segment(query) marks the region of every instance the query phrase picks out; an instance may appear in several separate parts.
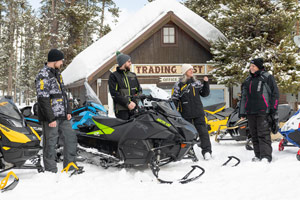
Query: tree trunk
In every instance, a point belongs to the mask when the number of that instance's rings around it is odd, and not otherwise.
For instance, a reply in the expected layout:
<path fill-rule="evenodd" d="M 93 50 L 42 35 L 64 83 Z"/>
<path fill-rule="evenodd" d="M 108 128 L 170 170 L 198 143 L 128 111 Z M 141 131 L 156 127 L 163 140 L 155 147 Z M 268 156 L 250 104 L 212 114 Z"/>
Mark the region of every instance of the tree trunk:
<path fill-rule="evenodd" d="M 9 20 L 10 18 L 9 27 L 9 44 L 10 42 L 9 49 L 9 54 L 8 71 L 8 95 L 11 96 L 12 96 L 12 73 L 14 62 L 14 40 L 15 22 L 14 9 L 13 9 L 15 6 L 13 1 L 11 1 L 8 3 L 9 11 Z"/>
<path fill-rule="evenodd" d="M 51 31 L 51 36 L 50 40 L 51 44 L 50 43 L 51 47 L 52 48 L 57 48 L 58 44 L 57 42 L 58 26 L 58 21 L 56 17 L 56 10 L 57 2 L 56 0 L 52 0 L 52 6 L 51 10 L 52 16 L 51 30 L 50 33 Z"/>
<path fill-rule="evenodd" d="M 84 39 L 83 37 L 84 43 L 84 50 L 88 45 L 88 25 L 86 24 L 84 31 Z M 89 8 L 89 0 L 86 0 L 86 7 Z"/>
<path fill-rule="evenodd" d="M 15 54 L 14 73 L 15 71 L 14 76 L 14 83 L 13 81 L 14 89 L 14 102 L 17 102 L 17 86 L 18 80 L 17 80 L 18 64 L 18 49 L 19 33 L 19 29 L 20 28 L 16 27 L 16 37 L 15 41 L 16 39 L 15 46 Z"/>
<path fill-rule="evenodd" d="M 99 35 L 101 39 L 103 36 L 103 32 L 104 24 L 104 20 L 105 8 L 106 0 L 102 0 L 102 10 L 100 20 L 100 35 Z"/>

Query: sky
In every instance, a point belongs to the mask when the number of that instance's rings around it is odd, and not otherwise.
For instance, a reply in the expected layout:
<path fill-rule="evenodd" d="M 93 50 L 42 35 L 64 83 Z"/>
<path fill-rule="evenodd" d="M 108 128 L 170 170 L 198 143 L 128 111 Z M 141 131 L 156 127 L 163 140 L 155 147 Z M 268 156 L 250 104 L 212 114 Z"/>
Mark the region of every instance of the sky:
<path fill-rule="evenodd" d="M 141 8 L 146 4 L 148 3 L 148 0 L 114 0 L 114 1 L 119 8 L 123 11 L 125 10 L 126 12 L 133 13 L 137 11 Z M 32 5 L 33 9 L 37 10 L 39 8 L 41 0 L 28 0 L 28 2 Z M 177 0 L 180 2 L 182 2 L 182 0 Z"/>
<path fill-rule="evenodd" d="M 118 21 L 121 22 L 131 15 L 138 11 L 140 9 L 146 4 L 149 3 L 148 0 L 114 0 L 115 4 L 116 2 L 117 7 L 119 7 L 121 11 Z M 37 11 L 40 6 L 40 4 L 41 0 L 28 0 L 29 4 L 31 5 L 33 9 Z M 116 25 L 115 24 L 112 24 L 113 19 L 110 16 L 106 18 L 107 23 L 109 23 L 112 28 Z M 181 2 L 184 0 L 179 0 L 177 1 Z"/>

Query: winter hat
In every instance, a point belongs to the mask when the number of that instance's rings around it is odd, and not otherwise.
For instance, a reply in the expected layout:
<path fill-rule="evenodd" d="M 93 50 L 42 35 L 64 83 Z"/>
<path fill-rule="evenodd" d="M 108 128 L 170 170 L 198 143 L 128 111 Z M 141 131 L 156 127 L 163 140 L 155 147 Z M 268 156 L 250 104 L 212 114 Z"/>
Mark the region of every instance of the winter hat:
<path fill-rule="evenodd" d="M 190 64 L 183 64 L 181 70 L 183 76 L 189 69 L 193 69 L 193 66 Z"/>
<path fill-rule="evenodd" d="M 48 62 L 52 62 L 59 61 L 64 59 L 64 55 L 63 52 L 60 51 L 56 49 L 51 49 L 48 54 Z"/>
<path fill-rule="evenodd" d="M 127 62 L 127 61 L 131 59 L 132 58 L 128 55 L 121 53 L 118 51 L 116 52 L 117 58 L 117 62 L 119 67 L 123 66 L 123 64 Z"/>
<path fill-rule="evenodd" d="M 249 62 L 257 66 L 260 70 L 264 68 L 263 63 L 263 59 L 261 58 L 257 58 L 252 60 Z"/>

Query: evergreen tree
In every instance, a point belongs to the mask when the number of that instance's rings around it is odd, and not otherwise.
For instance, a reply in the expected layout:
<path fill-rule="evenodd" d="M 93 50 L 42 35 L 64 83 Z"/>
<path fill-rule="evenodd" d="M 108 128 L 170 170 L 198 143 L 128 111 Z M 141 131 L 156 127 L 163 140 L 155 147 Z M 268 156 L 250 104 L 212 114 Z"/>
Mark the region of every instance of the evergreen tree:
<path fill-rule="evenodd" d="M 111 30 L 108 24 L 104 24 L 105 12 L 106 8 L 108 11 L 113 17 L 118 18 L 119 16 L 119 12 L 120 12 L 119 8 L 118 8 L 113 0 L 100 0 L 101 4 L 100 26 L 99 33 L 100 38 L 104 36 L 106 34 Z"/>
<path fill-rule="evenodd" d="M 293 0 L 234 0 L 214 1 L 219 4 L 209 8 L 212 10 L 205 10 L 205 8 L 197 6 L 196 1 L 188 0 L 185 4 L 207 17 L 207 20 L 217 27 L 225 35 L 227 39 L 216 42 L 212 45 L 211 51 L 213 55 L 214 71 L 213 69 L 212 74 L 219 83 L 229 86 L 240 84 L 249 74 L 249 61 L 254 58 L 259 57 L 265 58 L 265 68 L 274 75 L 277 81 L 279 86 L 283 91 L 296 94 L 300 88 L 299 82 L 300 74 L 296 72 L 300 70 L 300 59 L 297 48 L 292 40 L 295 28 L 296 20 L 299 20 L 300 6 Z"/>

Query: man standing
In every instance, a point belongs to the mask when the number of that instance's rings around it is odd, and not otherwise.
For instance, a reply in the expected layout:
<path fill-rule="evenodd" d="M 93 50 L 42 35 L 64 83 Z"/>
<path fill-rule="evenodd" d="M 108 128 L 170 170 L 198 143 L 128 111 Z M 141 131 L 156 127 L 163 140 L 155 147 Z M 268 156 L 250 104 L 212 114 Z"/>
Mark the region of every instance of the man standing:
<path fill-rule="evenodd" d="M 42 124 L 43 128 L 43 159 L 45 170 L 55 173 L 58 171 L 55 159 L 56 157 L 56 146 L 60 132 L 63 136 L 64 144 L 64 160 L 63 165 L 64 169 L 70 162 L 75 162 L 77 142 L 76 134 L 74 133 L 70 122 L 72 109 L 69 105 L 62 78 L 59 70 L 63 64 L 64 54 L 60 51 L 56 49 L 51 49 L 48 54 L 48 61 L 42 69 L 38 73 L 35 80 L 38 104 L 38 114 L 39 120 Z"/>
<path fill-rule="evenodd" d="M 142 92 L 142 90 L 139 83 L 135 73 L 130 72 L 131 63 L 131 59 L 129 55 L 124 54 L 117 52 L 117 60 L 118 66 L 115 72 L 111 73 L 108 82 L 109 86 L 109 90 L 114 102 L 114 109 L 116 117 L 122 119 L 127 120 L 134 114 L 133 110 L 134 110 L 136 106 L 136 102 L 135 102 L 128 96 L 133 96 L 138 94 Z"/>
<path fill-rule="evenodd" d="M 272 151 L 270 131 L 270 127 L 268 121 L 268 115 L 272 115 L 277 111 L 278 107 L 279 92 L 277 85 L 273 76 L 265 71 L 262 58 L 258 58 L 251 61 L 250 68 L 250 74 L 243 84 L 242 87 L 242 93 L 240 109 L 240 116 L 243 120 L 247 116 L 249 128 L 252 139 L 254 150 L 255 157 L 251 161 L 261 161 L 272 162 Z"/>

